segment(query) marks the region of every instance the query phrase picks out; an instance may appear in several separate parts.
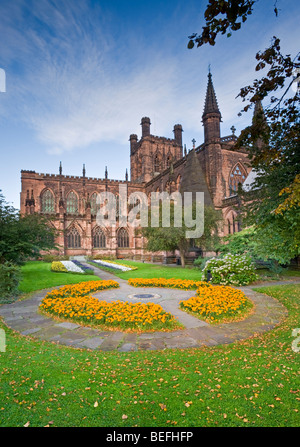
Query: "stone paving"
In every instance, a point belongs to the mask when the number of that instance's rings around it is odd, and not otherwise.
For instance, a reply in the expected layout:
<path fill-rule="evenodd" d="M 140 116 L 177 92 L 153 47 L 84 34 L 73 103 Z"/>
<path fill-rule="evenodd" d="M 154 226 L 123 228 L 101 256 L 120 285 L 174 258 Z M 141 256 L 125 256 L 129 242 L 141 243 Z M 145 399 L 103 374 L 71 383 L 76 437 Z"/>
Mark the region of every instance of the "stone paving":
<path fill-rule="evenodd" d="M 94 267 L 95 274 L 103 279 L 114 279 L 120 284 L 120 288 L 102 291 L 92 295 L 96 297 L 107 301 L 120 300 L 138 302 L 154 302 L 159 304 L 167 311 L 173 314 L 186 328 L 171 332 L 150 332 L 141 334 L 112 331 L 103 331 L 68 322 L 60 322 L 39 313 L 38 308 L 41 301 L 50 289 L 37 292 L 32 298 L 0 306 L 0 315 L 6 325 L 23 335 L 78 348 L 85 349 L 106 351 L 115 350 L 122 352 L 145 350 L 198 348 L 202 346 L 212 346 L 230 343 L 247 338 L 271 329 L 280 323 L 287 315 L 287 310 L 276 300 L 266 295 L 255 292 L 250 286 L 240 288 L 254 303 L 254 311 L 243 321 L 212 326 L 182 311 L 178 307 L 179 301 L 194 296 L 195 291 L 184 291 L 175 289 L 159 288 L 136 288 L 128 285 L 127 281 L 120 279 L 109 273 L 102 271 Z M 134 298 L 133 294 L 156 294 L 151 300 Z M 267 285 L 284 284 L 288 282 L 272 283 Z"/>

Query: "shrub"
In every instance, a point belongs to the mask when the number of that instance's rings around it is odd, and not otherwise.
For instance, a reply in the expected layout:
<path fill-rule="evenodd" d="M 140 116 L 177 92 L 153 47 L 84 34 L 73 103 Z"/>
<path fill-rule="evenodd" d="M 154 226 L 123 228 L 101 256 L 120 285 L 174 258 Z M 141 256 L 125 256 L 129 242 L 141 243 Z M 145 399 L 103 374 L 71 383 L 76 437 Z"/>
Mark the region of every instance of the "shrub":
<path fill-rule="evenodd" d="M 212 258 L 206 262 L 205 267 L 203 271 L 206 276 L 208 271 L 210 271 L 212 276 L 212 283 L 226 285 L 230 284 L 235 285 L 246 285 L 254 281 L 258 278 L 257 274 L 255 272 L 255 268 L 253 264 L 249 255 L 234 255 L 230 253 L 221 258 Z"/>
<path fill-rule="evenodd" d="M 19 294 L 18 287 L 21 277 L 21 271 L 19 267 L 9 262 L 4 262 L 6 263 L 0 264 L 0 304 L 6 303 L 12 301 L 13 297 Z"/>
<path fill-rule="evenodd" d="M 211 260 L 211 257 L 203 257 L 199 256 L 194 262 L 194 266 L 201 269 L 201 271 L 204 267 L 206 263 L 210 258 Z"/>
<path fill-rule="evenodd" d="M 55 261 L 69 260 L 69 256 L 63 255 L 57 255 L 45 254 L 47 255 L 43 255 L 41 258 L 42 261 L 47 263 L 51 263 Z"/>

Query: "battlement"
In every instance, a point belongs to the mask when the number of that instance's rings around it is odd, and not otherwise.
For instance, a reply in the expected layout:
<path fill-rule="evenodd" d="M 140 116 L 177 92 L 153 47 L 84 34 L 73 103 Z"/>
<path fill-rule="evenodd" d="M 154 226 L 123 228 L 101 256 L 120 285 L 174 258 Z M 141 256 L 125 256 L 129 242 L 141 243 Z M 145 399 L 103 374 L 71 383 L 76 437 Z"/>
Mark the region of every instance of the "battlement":
<path fill-rule="evenodd" d="M 26 177 L 26 174 L 35 174 L 34 178 L 38 180 L 49 180 L 47 179 L 65 182 L 72 181 L 83 182 L 83 179 L 87 185 L 87 183 L 100 183 L 110 185 L 110 186 L 124 184 L 134 185 L 135 183 L 126 180 L 112 179 L 98 178 L 92 177 L 88 177 L 69 175 L 52 174 L 46 173 L 38 173 L 34 171 L 26 170 L 21 170 L 21 175 Z M 140 188 L 141 184 L 136 183 L 136 186 Z"/>

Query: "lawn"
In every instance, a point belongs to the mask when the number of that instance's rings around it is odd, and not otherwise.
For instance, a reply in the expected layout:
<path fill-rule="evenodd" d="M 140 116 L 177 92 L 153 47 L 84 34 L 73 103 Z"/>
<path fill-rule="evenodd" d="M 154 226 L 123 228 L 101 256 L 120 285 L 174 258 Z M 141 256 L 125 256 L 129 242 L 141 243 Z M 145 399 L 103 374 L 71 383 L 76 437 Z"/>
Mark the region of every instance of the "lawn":
<path fill-rule="evenodd" d="M 135 270 L 125 272 L 119 271 L 115 269 L 111 269 L 98 265 L 100 269 L 111 272 L 115 275 L 123 279 L 136 278 L 158 278 L 163 277 L 168 279 L 172 278 L 196 280 L 200 281 L 202 278 L 202 274 L 200 270 L 196 268 L 185 268 L 179 267 L 175 265 L 167 265 L 155 264 L 139 262 L 128 260 L 118 260 L 114 262 L 133 266 L 138 268 Z M 92 265 L 97 266 L 96 263 Z"/>
<path fill-rule="evenodd" d="M 289 315 L 279 326 L 264 334 L 234 344 L 197 349 L 132 352 L 128 353 L 81 350 L 40 341 L 19 335 L 0 323 L 6 334 L 6 352 L 0 354 L 1 387 L 0 392 L 0 426 L 23 426 L 40 427 L 44 426 L 71 427 L 97 426 L 102 427 L 229 427 L 288 427 L 299 426 L 299 377 L 300 353 L 292 349 L 293 336 L 291 331 L 299 326 L 299 305 L 300 285 L 288 285 L 258 289 L 278 299 L 288 308 Z M 175 267 L 165 268 L 173 272 L 172 278 L 183 270 Z"/>
<path fill-rule="evenodd" d="M 69 284 L 75 284 L 82 281 L 99 280 L 99 276 L 70 273 L 52 272 L 51 269 L 51 263 L 42 262 L 36 261 L 26 263 L 21 269 L 22 273 L 22 281 L 19 287 L 20 292 L 25 293 L 29 293 L 36 290 L 40 290 L 57 286 Z"/>

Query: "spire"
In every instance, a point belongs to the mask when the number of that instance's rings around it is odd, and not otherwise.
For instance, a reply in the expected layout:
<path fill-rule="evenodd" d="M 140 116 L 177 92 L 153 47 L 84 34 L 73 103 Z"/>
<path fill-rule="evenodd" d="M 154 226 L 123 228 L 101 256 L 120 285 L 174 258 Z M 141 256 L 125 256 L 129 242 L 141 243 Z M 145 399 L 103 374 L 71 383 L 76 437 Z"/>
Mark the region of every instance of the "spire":
<path fill-rule="evenodd" d="M 204 137 L 205 143 L 215 143 L 220 141 L 220 131 L 221 113 L 220 113 L 212 80 L 212 76 L 210 70 L 208 76 L 208 81 L 206 95 L 204 110 L 202 117 L 202 120 L 204 128 Z"/>
<path fill-rule="evenodd" d="M 60 160 L 59 173 L 59 175 L 62 175 L 62 164 Z"/>
<path fill-rule="evenodd" d="M 105 168 L 105 179 L 107 179 L 108 178 L 108 174 L 107 165 Z"/>
<path fill-rule="evenodd" d="M 219 110 L 215 92 L 212 80 L 212 76 L 210 70 L 208 76 L 208 81 L 206 94 L 205 105 L 203 114 L 202 119 L 206 114 L 211 113 L 218 114 L 221 119 L 221 114 Z"/>
<path fill-rule="evenodd" d="M 125 181 L 128 181 L 128 171 L 126 167 L 125 177 Z"/>

